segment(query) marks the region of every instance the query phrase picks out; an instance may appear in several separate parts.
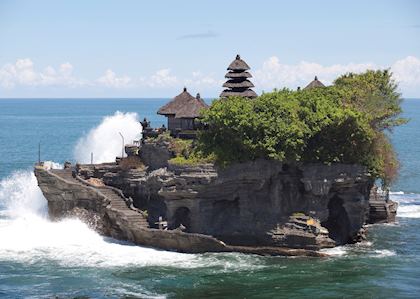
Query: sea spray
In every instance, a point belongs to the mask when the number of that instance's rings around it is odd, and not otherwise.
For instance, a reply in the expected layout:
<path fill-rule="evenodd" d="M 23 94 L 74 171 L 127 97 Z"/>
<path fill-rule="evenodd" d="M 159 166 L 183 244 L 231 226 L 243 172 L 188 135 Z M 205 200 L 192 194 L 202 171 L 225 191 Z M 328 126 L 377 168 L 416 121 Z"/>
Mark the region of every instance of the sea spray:
<path fill-rule="evenodd" d="M 131 143 L 135 140 L 140 138 L 142 128 L 140 124 L 136 113 L 124 113 L 117 111 L 113 116 L 106 116 L 98 126 L 92 129 L 85 135 L 78 140 L 74 150 L 74 156 L 77 162 L 84 163 L 91 163 L 91 153 L 93 153 L 93 163 L 114 162 L 116 156 L 121 156 L 122 148 L 122 138 L 119 133 L 123 135 L 125 144 Z"/>
<path fill-rule="evenodd" d="M 15 172 L 10 176 L 0 181 L 0 202 L 2 206 L 2 216 L 0 220 L 0 260 L 13 260 L 28 263 L 33 263 L 42 259 L 55 260 L 64 265 L 95 266 L 111 266 L 160 264 L 165 265 L 188 262 L 193 256 L 138 247 L 102 237 L 78 219 L 67 219 L 57 222 L 50 222 L 47 217 L 47 202 L 37 184 L 36 178 L 31 170 Z"/>
<path fill-rule="evenodd" d="M 66 219 L 56 222 L 49 221 L 47 215 L 47 202 L 37 184 L 36 178 L 31 170 L 15 172 L 10 176 L 0 181 L 0 204 L 2 205 L 0 219 L 0 261 L 13 261 L 27 265 L 42 262 L 53 261 L 64 267 L 93 267 L 97 268 L 122 267 L 129 267 L 162 266 L 166 267 L 189 268 L 214 267 L 215 271 L 233 271 L 259 268 L 263 267 L 257 258 L 240 254 L 211 254 L 201 255 L 185 254 L 151 249 L 133 245 L 127 242 L 122 242 L 101 236 L 78 219 Z M 47 163 L 55 167 L 59 165 Z"/>
<path fill-rule="evenodd" d="M 420 194 L 412 193 L 391 193 L 391 199 L 395 201 L 399 204 L 397 211 L 397 217 L 406 218 L 420 218 Z"/>
<path fill-rule="evenodd" d="M 47 212 L 47 202 L 37 184 L 37 180 L 32 172 L 28 170 L 29 171 L 18 171 L 6 178 L 0 181 L 0 198 L 1 214 L 6 217 L 14 219 L 23 218 L 34 215 L 39 216 L 46 216 Z"/>

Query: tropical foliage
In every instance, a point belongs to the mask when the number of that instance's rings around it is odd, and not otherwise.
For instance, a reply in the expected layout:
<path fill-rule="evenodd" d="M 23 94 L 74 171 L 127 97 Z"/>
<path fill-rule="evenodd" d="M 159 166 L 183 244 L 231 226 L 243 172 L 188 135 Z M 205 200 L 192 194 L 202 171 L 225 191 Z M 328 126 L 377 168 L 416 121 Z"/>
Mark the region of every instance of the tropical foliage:
<path fill-rule="evenodd" d="M 283 161 L 287 163 L 304 162 L 339 163 L 357 163 L 367 166 L 374 176 L 381 178 L 387 185 L 397 174 L 398 163 L 395 154 L 384 130 L 391 130 L 394 126 L 402 124 L 405 120 L 399 117 L 401 99 L 391 73 L 386 71 L 370 71 L 360 74 L 347 74 L 337 78 L 332 86 L 299 91 L 293 91 L 286 89 L 265 93 L 253 100 L 237 97 L 215 100 L 209 109 L 203 112 L 203 121 L 208 127 L 199 134 L 196 151 L 204 155 L 210 155 L 223 165 L 261 158 Z"/>

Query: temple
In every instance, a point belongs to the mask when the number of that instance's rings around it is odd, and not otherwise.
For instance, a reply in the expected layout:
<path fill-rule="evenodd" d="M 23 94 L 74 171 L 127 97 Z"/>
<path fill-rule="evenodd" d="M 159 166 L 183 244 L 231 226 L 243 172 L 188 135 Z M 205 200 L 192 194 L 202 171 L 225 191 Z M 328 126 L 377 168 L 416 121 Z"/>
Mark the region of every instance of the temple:
<path fill-rule="evenodd" d="M 313 89 L 311 88 L 325 87 L 325 86 L 322 82 L 318 80 L 317 76 L 315 76 L 314 80 L 309 83 L 304 89 L 304 90 Z"/>
<path fill-rule="evenodd" d="M 225 76 L 228 80 L 222 86 L 227 88 L 220 95 L 220 97 L 224 98 L 232 96 L 239 96 L 249 98 L 256 98 L 257 94 L 251 89 L 255 85 L 247 78 L 252 78 L 252 75 L 248 71 L 250 68 L 246 62 L 240 58 L 240 55 L 237 55 L 236 58 L 227 68 L 228 72 Z"/>
<path fill-rule="evenodd" d="M 167 130 L 169 130 L 171 136 L 179 138 L 190 139 L 196 138 L 197 130 L 205 126 L 200 121 L 200 111 L 209 107 L 201 97 L 199 93 L 194 97 L 188 92 L 185 86 L 183 91 L 169 102 L 160 108 L 157 113 L 167 118 L 167 128 L 163 125 L 161 128 L 155 129 L 150 126 L 150 122 L 145 119 L 141 122 L 143 129 L 143 138 L 156 137 Z M 255 85 L 248 79 L 253 77 L 248 70 L 250 70 L 249 66 L 238 54 L 233 62 L 231 62 L 227 69 L 228 71 L 224 77 L 228 79 L 223 85 L 226 89 L 220 95 L 221 99 L 233 96 L 238 96 L 252 99 L 258 96 L 252 89 Z M 304 90 L 321 87 L 326 87 L 315 75 L 315 79 L 304 88 Z"/>
<path fill-rule="evenodd" d="M 195 133 L 194 131 L 198 129 L 199 125 L 199 121 L 197 120 L 200 116 L 200 110 L 208 108 L 208 106 L 201 97 L 199 93 L 194 98 L 187 90 L 184 86 L 183 92 L 178 95 L 165 105 L 160 108 L 157 113 L 166 117 L 167 117 L 167 127 L 173 137 L 182 137 L 186 138 L 190 137 L 194 137 Z"/>

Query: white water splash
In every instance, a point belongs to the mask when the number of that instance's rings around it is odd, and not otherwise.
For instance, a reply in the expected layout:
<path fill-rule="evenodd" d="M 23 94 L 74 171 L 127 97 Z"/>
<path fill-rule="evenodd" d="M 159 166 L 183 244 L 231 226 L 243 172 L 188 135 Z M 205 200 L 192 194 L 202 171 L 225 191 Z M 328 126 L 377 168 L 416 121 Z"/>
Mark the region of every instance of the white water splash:
<path fill-rule="evenodd" d="M 391 195 L 391 199 L 399 203 L 399 205 L 397 211 L 397 216 L 403 218 L 420 218 L 420 194 L 410 193 L 394 193 L 392 194 Z"/>
<path fill-rule="evenodd" d="M 0 261 L 14 261 L 29 264 L 45 261 L 53 261 L 64 267 L 136 267 L 157 266 L 187 268 L 215 267 L 215 271 L 220 272 L 243 270 L 249 270 L 263 267 L 256 257 L 239 254 L 186 254 L 157 250 L 133 245 L 126 242 L 121 242 L 101 236 L 78 219 L 67 219 L 57 222 L 50 222 L 47 217 L 47 202 L 37 184 L 37 181 L 32 171 L 17 171 L 9 177 L 0 181 L 0 203 L 3 207 L 0 211 Z"/>
<path fill-rule="evenodd" d="M 374 250 L 373 255 L 373 257 L 378 258 L 382 258 L 394 256 L 396 255 L 396 252 L 391 250 L 383 249 L 381 250 Z"/>
<path fill-rule="evenodd" d="M 321 249 L 320 252 L 325 253 L 330 256 L 337 257 L 347 255 L 348 251 L 348 248 L 344 246 L 337 246 L 337 247 Z"/>
<path fill-rule="evenodd" d="M 0 181 L 0 203 L 3 208 L 0 215 L 10 218 L 15 219 L 22 217 L 26 217 L 35 215 L 43 217 L 46 216 L 47 208 L 47 203 L 41 191 L 37 185 L 37 181 L 33 173 L 29 171 L 17 171 L 10 176 Z M 0 240 L 2 240 L 1 236 Z"/>
<path fill-rule="evenodd" d="M 58 222 L 52 222 L 47 219 L 47 202 L 38 186 L 34 174 L 30 171 L 18 171 L 0 182 L 0 201 L 4 208 L 0 222 L 0 260 L 16 260 L 28 263 L 32 263 L 42 259 L 57 260 L 60 264 L 71 266 L 115 266 L 138 265 L 144 266 L 151 265 L 190 265 L 189 261 L 194 260 L 194 256 L 139 247 L 104 238 L 92 230 L 85 224 L 75 219 L 68 219 Z"/>
<path fill-rule="evenodd" d="M 140 124 L 136 113 L 124 113 L 117 111 L 114 115 L 105 117 L 99 125 L 91 130 L 84 136 L 78 140 L 74 152 L 74 156 L 77 162 L 84 163 L 91 163 L 91 153 L 93 153 L 93 163 L 113 162 L 117 156 L 121 156 L 122 148 L 122 139 L 119 133 L 123 134 L 126 145 L 132 142 L 140 137 L 142 128 Z"/>

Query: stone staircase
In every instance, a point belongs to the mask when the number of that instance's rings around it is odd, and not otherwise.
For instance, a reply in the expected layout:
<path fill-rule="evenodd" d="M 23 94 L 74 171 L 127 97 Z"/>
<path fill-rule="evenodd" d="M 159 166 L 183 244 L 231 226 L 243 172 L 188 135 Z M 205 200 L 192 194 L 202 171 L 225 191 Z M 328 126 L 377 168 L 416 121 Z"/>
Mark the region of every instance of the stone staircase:
<path fill-rule="evenodd" d="M 385 201 L 383 200 L 370 200 L 369 202 L 369 206 L 370 222 L 373 223 L 383 222 L 387 222 L 388 216 L 387 206 Z"/>
<path fill-rule="evenodd" d="M 121 191 L 115 188 L 107 186 L 95 186 L 87 182 L 80 178 L 73 177 L 71 169 L 57 169 L 49 171 L 56 175 L 68 182 L 75 184 L 83 185 L 95 189 L 100 193 L 108 200 L 110 205 L 110 209 L 117 213 L 121 214 L 122 218 L 130 222 L 134 222 L 141 227 L 145 228 L 149 227 L 146 217 L 142 213 L 142 212 L 133 207 L 130 199 L 126 198 Z"/>
<path fill-rule="evenodd" d="M 398 203 L 393 201 L 389 199 L 389 194 L 380 190 L 378 187 L 374 186 L 370 191 L 369 202 L 369 223 L 373 224 L 374 223 L 391 223 L 395 222 L 398 205 Z"/>

